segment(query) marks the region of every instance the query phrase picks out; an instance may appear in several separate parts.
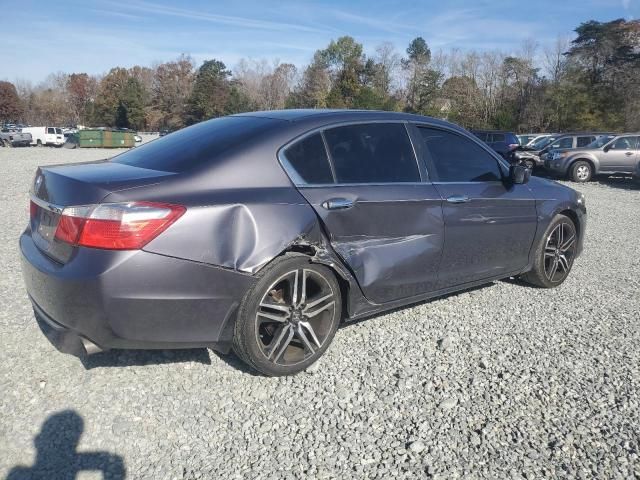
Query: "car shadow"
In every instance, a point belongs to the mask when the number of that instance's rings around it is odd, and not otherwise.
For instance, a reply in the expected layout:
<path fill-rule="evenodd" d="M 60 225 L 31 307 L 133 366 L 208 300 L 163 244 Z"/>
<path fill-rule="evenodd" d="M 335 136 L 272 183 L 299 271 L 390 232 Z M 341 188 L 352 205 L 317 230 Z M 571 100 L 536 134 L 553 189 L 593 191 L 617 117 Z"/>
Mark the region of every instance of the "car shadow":
<path fill-rule="evenodd" d="M 43 424 L 39 434 L 35 437 L 34 442 L 37 451 L 35 463 L 31 466 L 18 465 L 11 469 L 5 480 L 22 480 L 45 479 L 74 480 L 82 472 L 99 472 L 102 478 L 108 480 L 121 480 L 126 478 L 126 470 L 123 456 L 104 451 L 77 451 L 80 438 L 84 428 L 84 421 L 78 413 L 72 410 L 66 410 L 51 415 Z"/>
<path fill-rule="evenodd" d="M 132 366 L 141 366 L 180 363 L 195 362 L 207 365 L 211 365 L 211 360 L 208 349 L 204 348 L 194 348 L 190 349 L 162 350 L 110 350 L 93 354 L 81 359 L 83 366 L 88 370 L 95 368 L 121 367 Z"/>

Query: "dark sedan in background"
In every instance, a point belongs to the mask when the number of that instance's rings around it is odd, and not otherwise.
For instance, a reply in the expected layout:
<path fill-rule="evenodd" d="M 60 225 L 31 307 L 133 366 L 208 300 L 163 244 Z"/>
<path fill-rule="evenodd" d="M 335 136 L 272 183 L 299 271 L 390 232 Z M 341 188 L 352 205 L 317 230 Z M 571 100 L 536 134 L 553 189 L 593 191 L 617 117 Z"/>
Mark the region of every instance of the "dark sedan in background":
<path fill-rule="evenodd" d="M 514 275 L 538 287 L 556 287 L 566 279 L 583 245 L 586 220 L 584 197 L 570 188 L 530 175 L 529 168 L 508 164 L 481 141 L 455 125 L 430 118 L 399 113 L 354 111 L 291 110 L 241 114 L 200 123 L 105 161 L 38 168 L 31 191 L 31 220 L 20 240 L 26 286 L 41 329 L 60 350 L 80 356 L 111 348 L 167 348 L 210 347 L 225 353 L 232 348 L 247 364 L 267 375 L 293 374 L 309 366 L 328 348 L 339 323 Z"/>

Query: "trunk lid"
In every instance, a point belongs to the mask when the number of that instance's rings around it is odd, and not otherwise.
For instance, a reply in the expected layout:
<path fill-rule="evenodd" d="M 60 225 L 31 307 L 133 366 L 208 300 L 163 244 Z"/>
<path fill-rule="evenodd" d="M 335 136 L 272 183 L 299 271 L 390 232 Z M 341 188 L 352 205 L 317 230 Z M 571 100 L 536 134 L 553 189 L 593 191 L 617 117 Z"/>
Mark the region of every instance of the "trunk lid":
<path fill-rule="evenodd" d="M 75 247 L 55 239 L 55 234 L 64 207 L 98 204 L 109 194 L 121 190 L 157 183 L 176 174 L 105 161 L 100 161 L 60 166 L 38 167 L 31 189 L 31 205 L 30 226 L 34 242 L 39 249 L 57 261 L 65 264 L 72 254 Z"/>

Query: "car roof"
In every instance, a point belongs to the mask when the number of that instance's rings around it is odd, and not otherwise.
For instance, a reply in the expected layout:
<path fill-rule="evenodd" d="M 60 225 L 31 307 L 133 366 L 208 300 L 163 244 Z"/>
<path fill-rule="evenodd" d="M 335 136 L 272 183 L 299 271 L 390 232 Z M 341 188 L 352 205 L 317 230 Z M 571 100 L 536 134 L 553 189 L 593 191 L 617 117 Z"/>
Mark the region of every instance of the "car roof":
<path fill-rule="evenodd" d="M 274 110 L 240 113 L 232 116 L 255 117 L 282 120 L 290 122 L 296 122 L 304 120 L 316 119 L 321 120 L 327 119 L 332 121 L 339 120 L 349 121 L 354 120 L 381 120 L 379 119 L 414 121 L 460 127 L 449 122 L 431 117 L 399 112 L 372 110 L 330 109 L 287 109 L 285 110 Z"/>

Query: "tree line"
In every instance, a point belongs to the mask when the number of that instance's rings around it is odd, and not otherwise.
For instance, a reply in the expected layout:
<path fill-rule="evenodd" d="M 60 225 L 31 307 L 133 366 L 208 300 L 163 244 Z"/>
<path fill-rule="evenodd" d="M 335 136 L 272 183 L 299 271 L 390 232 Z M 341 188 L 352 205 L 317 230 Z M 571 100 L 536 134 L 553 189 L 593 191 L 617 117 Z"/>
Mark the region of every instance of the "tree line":
<path fill-rule="evenodd" d="M 558 39 L 555 44 L 540 50 L 534 41 L 524 42 L 518 54 L 453 50 L 432 52 L 423 37 L 414 38 L 401 55 L 390 42 L 379 45 L 371 55 L 365 55 L 363 45 L 350 36 L 340 37 L 314 53 L 311 63 L 300 69 L 290 63 L 241 60 L 232 72 L 220 59 L 207 60 L 198 67 L 189 55 L 149 67 L 113 68 L 103 76 L 75 73 L 53 73 L 42 84 L 34 86 L 26 82 L 0 82 L 0 122 L 12 121 L 38 125 L 84 125 L 131 128 L 138 130 L 177 129 L 206 119 L 245 111 L 290 108 L 347 108 L 404 111 L 447 119 L 468 128 L 486 128 L 525 131 L 609 130 L 628 131 L 640 130 L 640 21 L 619 19 L 610 22 L 588 21 L 577 26 L 574 40 Z"/>

